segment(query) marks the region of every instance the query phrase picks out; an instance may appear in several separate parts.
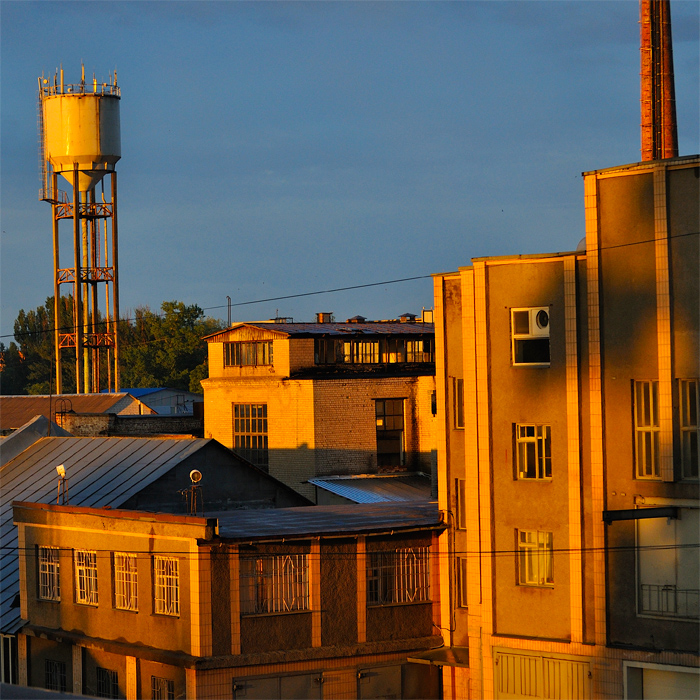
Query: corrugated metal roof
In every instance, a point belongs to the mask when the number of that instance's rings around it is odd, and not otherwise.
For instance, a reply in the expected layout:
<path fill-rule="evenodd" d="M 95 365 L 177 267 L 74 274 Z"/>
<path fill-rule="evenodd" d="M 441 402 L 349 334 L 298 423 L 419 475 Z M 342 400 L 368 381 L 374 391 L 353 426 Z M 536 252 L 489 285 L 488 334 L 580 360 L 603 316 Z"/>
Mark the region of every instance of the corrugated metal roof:
<path fill-rule="evenodd" d="M 350 335 L 434 335 L 434 323 L 373 322 L 355 323 L 285 323 L 263 322 L 247 322 L 232 326 L 232 327 L 205 337 L 205 340 L 213 340 L 242 327 L 252 327 L 286 334 L 291 337 L 296 336 L 323 336 L 346 337 Z"/>
<path fill-rule="evenodd" d="M 100 438 L 50 437 L 39 440 L 19 455 L 0 468 L 0 552 L 0 630 L 12 633 L 20 624 L 19 609 L 10 607 L 19 590 L 17 543 L 17 529 L 13 526 L 12 501 L 26 501 L 44 503 L 55 502 L 57 490 L 56 465 L 65 464 L 70 505 L 96 507 L 110 506 L 115 508 L 212 441 L 207 439 L 149 438 Z"/>
<path fill-rule="evenodd" d="M 53 420 L 57 411 L 71 410 L 77 413 L 106 413 L 111 412 L 118 413 L 124 410 L 128 405 L 141 402 L 124 392 L 116 393 L 94 394 L 30 395 L 17 396 L 13 395 L 0 396 L 0 431 L 16 430 L 24 425 L 37 415 L 42 415 Z M 151 412 L 149 408 L 144 405 L 145 412 Z"/>
<path fill-rule="evenodd" d="M 269 510 L 262 514 L 251 511 L 236 511 L 216 513 L 207 513 L 208 517 L 218 517 L 219 535 L 225 539 L 245 540 L 272 539 L 287 537 L 302 537 L 311 535 L 364 533 L 408 530 L 418 528 L 432 528 L 440 526 L 442 522 L 437 503 L 412 502 L 403 504 L 389 503 L 362 505 L 316 506 Z"/>
<path fill-rule="evenodd" d="M 430 478 L 423 474 L 408 474 L 404 475 L 373 475 L 339 476 L 309 479 L 309 483 L 356 503 L 365 503 L 427 501 L 431 500 L 431 487 Z"/>

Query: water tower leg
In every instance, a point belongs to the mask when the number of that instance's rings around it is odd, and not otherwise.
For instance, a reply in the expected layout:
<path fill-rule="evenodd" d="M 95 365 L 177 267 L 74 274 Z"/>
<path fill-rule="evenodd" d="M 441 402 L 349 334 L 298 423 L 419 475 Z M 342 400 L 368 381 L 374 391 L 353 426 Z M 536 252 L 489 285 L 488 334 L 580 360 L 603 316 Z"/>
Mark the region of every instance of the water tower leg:
<path fill-rule="evenodd" d="M 56 202 L 57 192 L 57 173 L 52 173 L 52 190 L 54 202 L 52 205 L 53 223 L 53 250 L 54 272 L 54 350 L 55 372 L 55 394 L 62 394 L 62 375 L 60 341 L 60 310 L 61 308 L 59 286 L 59 269 L 60 265 L 59 246 L 59 230 L 58 207 Z M 49 387 L 49 393 L 51 393 L 51 387 Z"/>
<path fill-rule="evenodd" d="M 113 279 L 112 285 L 113 299 L 113 323 L 112 327 L 113 331 L 114 347 L 113 359 L 114 363 L 114 389 L 117 393 L 120 389 L 119 362 L 119 294 L 118 271 L 118 244 L 117 189 L 117 173 L 112 171 L 111 178 L 112 218 L 112 257 Z"/>
<path fill-rule="evenodd" d="M 73 187 L 73 221 L 74 255 L 74 297 L 73 332 L 75 339 L 76 379 L 76 394 L 82 393 L 82 354 L 83 348 L 82 325 L 82 291 L 80 281 L 81 277 L 80 242 L 80 226 L 79 173 L 77 162 L 74 166 Z"/>

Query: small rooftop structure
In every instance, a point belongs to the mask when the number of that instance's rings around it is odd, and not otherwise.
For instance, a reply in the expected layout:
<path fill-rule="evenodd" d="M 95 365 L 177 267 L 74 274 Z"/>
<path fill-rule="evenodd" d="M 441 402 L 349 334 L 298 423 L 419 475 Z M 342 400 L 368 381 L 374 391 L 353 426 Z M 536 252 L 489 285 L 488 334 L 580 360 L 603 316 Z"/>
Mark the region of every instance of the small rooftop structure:
<path fill-rule="evenodd" d="M 429 476 L 420 472 L 395 474 L 332 476 L 309 479 L 309 483 L 317 487 L 317 503 L 321 505 L 336 503 L 350 503 L 365 504 L 395 502 L 425 502 L 431 500 L 431 482 Z"/>

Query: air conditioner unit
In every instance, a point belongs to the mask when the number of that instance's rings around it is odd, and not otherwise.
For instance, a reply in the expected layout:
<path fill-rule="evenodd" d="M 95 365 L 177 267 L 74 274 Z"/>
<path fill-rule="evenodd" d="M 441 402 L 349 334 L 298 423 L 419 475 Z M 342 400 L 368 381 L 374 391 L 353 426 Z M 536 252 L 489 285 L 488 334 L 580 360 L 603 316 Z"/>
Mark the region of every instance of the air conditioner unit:
<path fill-rule="evenodd" d="M 530 334 L 533 336 L 544 337 L 548 337 L 550 333 L 549 328 L 549 307 L 544 307 L 542 308 L 534 308 L 529 310 L 530 318 Z"/>

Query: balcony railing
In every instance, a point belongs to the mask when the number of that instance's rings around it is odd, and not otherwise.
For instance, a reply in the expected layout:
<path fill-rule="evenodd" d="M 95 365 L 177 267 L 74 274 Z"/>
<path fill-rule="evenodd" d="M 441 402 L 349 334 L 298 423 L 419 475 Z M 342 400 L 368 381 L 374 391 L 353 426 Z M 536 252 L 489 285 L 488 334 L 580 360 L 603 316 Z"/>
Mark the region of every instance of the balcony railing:
<path fill-rule="evenodd" d="M 697 619 L 699 615 L 700 589 L 679 589 L 674 585 L 664 585 L 642 584 L 640 588 L 640 612 L 650 614 L 670 617 L 693 618 Z"/>

